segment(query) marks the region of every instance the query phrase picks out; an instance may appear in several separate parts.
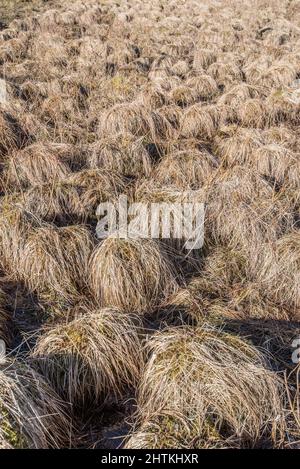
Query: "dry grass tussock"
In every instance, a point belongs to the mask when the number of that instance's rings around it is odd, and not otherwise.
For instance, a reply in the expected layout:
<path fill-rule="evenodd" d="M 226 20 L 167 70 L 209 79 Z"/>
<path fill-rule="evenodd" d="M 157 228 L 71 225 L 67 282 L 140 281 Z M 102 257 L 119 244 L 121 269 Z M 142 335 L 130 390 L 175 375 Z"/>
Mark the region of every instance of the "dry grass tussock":
<path fill-rule="evenodd" d="M 177 287 L 176 270 L 164 249 L 154 240 L 144 239 L 119 239 L 111 236 L 97 246 L 91 256 L 89 265 L 91 289 L 102 307 L 112 306 L 128 312 L 149 313 L 160 305 Z"/>
<path fill-rule="evenodd" d="M 166 138 L 171 139 L 174 135 L 173 129 L 167 119 L 156 111 L 150 111 L 142 104 L 135 102 L 134 103 L 117 105 L 103 114 L 100 118 L 99 135 L 109 135 L 119 133 L 131 133 L 137 136 L 144 136 L 156 142 Z"/>
<path fill-rule="evenodd" d="M 211 430 L 230 439 L 237 439 L 240 444 L 254 446 L 261 443 L 263 439 L 270 439 L 274 445 L 280 444 L 284 429 L 284 421 L 281 402 L 282 386 L 276 375 L 268 369 L 264 359 L 258 350 L 237 336 L 231 335 L 207 325 L 194 329 L 190 327 L 175 328 L 155 335 L 149 342 L 150 357 L 140 386 L 138 401 L 142 419 L 147 419 L 164 411 L 181 415 L 188 421 L 191 414 L 197 418 L 199 437 L 206 429 L 206 425 L 211 426 Z"/>
<path fill-rule="evenodd" d="M 41 448 L 48 448 L 69 447 L 71 443 L 71 434 L 72 424 L 68 412 L 68 407 L 47 383 L 42 376 L 27 364 L 23 362 L 13 361 L 8 361 L 1 366 L 0 375 L 1 388 L 0 399 L 0 417 L 1 421 L 0 434 L 0 447 L 5 448 L 17 448 L 15 449 L 28 448 L 34 449 Z"/>
<path fill-rule="evenodd" d="M 55 152 L 48 152 L 44 146 L 36 144 L 33 144 L 18 152 L 17 152 L 7 159 L 7 168 L 4 169 L 2 177 L 3 181 L 3 184 L 7 191 L 12 190 L 19 189 L 19 191 L 35 185 L 39 185 L 48 182 L 49 179 L 54 181 L 65 178 L 68 174 L 70 170 L 64 163 L 60 161 Z"/>
<path fill-rule="evenodd" d="M 180 151 L 167 155 L 156 168 L 153 175 L 156 180 L 163 186 L 172 186 L 176 187 L 180 190 L 197 189 L 204 185 L 213 175 L 218 165 L 218 160 L 206 150 L 200 151 L 196 149 L 192 150 Z"/>
<path fill-rule="evenodd" d="M 128 428 L 129 419 L 133 424 L 122 444 L 130 448 L 294 447 L 300 444 L 299 379 L 292 358 L 292 342 L 299 336 L 300 306 L 299 228 L 300 224 L 300 82 L 300 12 L 298 0 L 255 0 L 247 4 L 239 0 L 185 0 L 131 0 L 47 1 L 1 0 L 0 39 L 0 339 L 4 340 L 12 360 L 0 371 L 0 445 L 30 447 L 94 446 L 93 434 L 103 435 L 115 433 L 110 424 Z M 170 236 L 160 228 L 160 239 L 135 238 L 137 224 L 146 229 L 146 212 L 131 226 L 130 237 L 95 239 L 99 203 L 112 203 L 118 211 L 118 196 L 127 194 L 129 203 L 165 204 L 200 203 L 205 205 L 204 242 L 202 249 L 186 250 L 187 233 L 178 238 L 178 218 L 171 216 Z M 69 421 L 62 400 L 71 403 L 70 416 L 79 425 L 69 436 Z"/>
<path fill-rule="evenodd" d="M 5 292 L 1 289 L 0 290 L 0 339 L 4 341 L 6 345 L 10 345 L 12 338 L 12 326 L 11 315 L 8 309 L 9 299 Z"/>
<path fill-rule="evenodd" d="M 153 418 L 143 423 L 130 437 L 126 442 L 125 449 L 171 449 L 175 448 L 182 449 L 212 449 L 237 448 L 238 446 L 234 440 L 230 441 L 225 441 L 209 422 L 204 425 L 201 433 L 199 433 L 199 426 L 194 421 L 188 420 L 179 415 L 175 415 L 166 411 L 154 416 Z"/>
<path fill-rule="evenodd" d="M 94 169 L 105 169 L 119 173 L 122 175 L 132 177 L 138 177 L 142 175 L 149 176 L 151 171 L 151 161 L 148 153 L 143 145 L 143 138 L 137 139 L 133 136 L 129 134 L 120 134 L 107 139 L 101 139 L 93 144 L 92 143 L 90 157 L 88 162 L 90 167 Z"/>
<path fill-rule="evenodd" d="M 74 226 L 62 227 L 58 228 L 50 226 L 42 226 L 33 230 L 28 237 L 24 247 L 20 261 L 19 268 L 20 276 L 32 291 L 36 292 L 49 301 L 73 302 L 80 298 L 83 290 L 87 287 L 86 279 L 88 270 L 87 271 L 89 257 L 93 247 L 93 241 L 90 233 L 85 226 L 76 225 Z"/>
<path fill-rule="evenodd" d="M 64 322 L 47 328 L 39 339 L 33 351 L 32 356 L 43 373 L 59 393 L 63 395 L 70 403 L 82 405 L 87 401 L 95 405 L 97 403 L 103 405 L 106 401 L 117 400 L 125 396 L 127 391 L 137 386 L 143 366 L 143 357 L 141 345 L 141 334 L 142 330 L 139 318 L 131 314 L 125 314 L 113 308 L 106 308 L 92 311 L 84 306 L 77 308 L 77 317 L 68 323 Z"/>
<path fill-rule="evenodd" d="M 258 173 L 255 169 L 247 169 L 243 166 L 238 165 L 219 174 L 208 187 L 206 196 L 208 228 L 207 235 L 215 242 L 245 250 L 251 249 L 255 258 L 254 247 L 261 243 L 274 241 L 287 230 L 293 228 L 294 216 L 292 208 L 281 191 L 277 191 L 273 181 L 269 181 Z"/>

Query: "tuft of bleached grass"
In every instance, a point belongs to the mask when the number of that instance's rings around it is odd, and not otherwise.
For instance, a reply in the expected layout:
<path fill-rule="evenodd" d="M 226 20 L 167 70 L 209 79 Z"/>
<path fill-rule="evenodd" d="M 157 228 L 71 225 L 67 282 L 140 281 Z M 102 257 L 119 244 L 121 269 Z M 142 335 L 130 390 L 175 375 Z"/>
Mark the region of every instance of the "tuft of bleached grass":
<path fill-rule="evenodd" d="M 256 248 L 259 243 L 275 241 L 287 229 L 293 225 L 293 214 L 288 202 L 282 198 L 281 192 L 276 192 L 271 180 L 270 183 L 256 171 L 239 165 L 225 171 L 215 179 L 207 190 L 206 199 L 207 207 L 206 212 L 207 228 L 207 235 L 212 240 L 233 247 L 248 251 L 253 259 L 256 255 Z"/>
<path fill-rule="evenodd" d="M 191 415 L 197 415 L 199 437 L 208 423 L 225 438 L 238 440 L 240 445 L 254 447 L 265 440 L 275 446 L 279 445 L 285 428 L 283 415 L 282 384 L 274 372 L 269 371 L 267 363 L 258 350 L 237 336 L 226 333 L 218 328 L 204 324 L 200 327 L 195 328 L 184 326 L 155 334 L 148 344 L 150 355 L 140 386 L 138 402 L 142 420 L 146 420 L 164 411 L 182 414 L 188 422 Z"/>
<path fill-rule="evenodd" d="M 60 323 L 45 328 L 34 349 L 32 355 L 38 366 L 57 391 L 73 404 L 83 405 L 87 401 L 104 403 L 123 398 L 128 390 L 133 389 L 137 386 L 143 366 L 143 353 L 141 343 L 141 323 L 138 317 L 131 314 L 125 314 L 113 308 L 107 308 L 92 310 L 84 306 L 78 307 L 77 316 L 72 321 Z"/>
<path fill-rule="evenodd" d="M 68 448 L 71 444 L 71 436 L 72 422 L 68 414 L 68 407 L 40 375 L 25 362 L 7 360 L 5 364 L 1 365 L 0 376 L 1 389 L 0 394 L 0 447 L 5 448 L 25 449 Z"/>
<path fill-rule="evenodd" d="M 43 184 L 34 186 L 19 196 L 18 202 L 25 211 L 34 215 L 34 217 L 39 218 L 46 222 L 56 222 L 63 224 L 85 219 L 86 215 L 79 193 L 76 187 L 65 180 L 49 182 Z"/>
<path fill-rule="evenodd" d="M 12 336 L 12 315 L 10 312 L 8 308 L 9 302 L 9 298 L 2 288 L 0 288 L 0 339 L 4 341 L 7 347 L 11 344 Z"/>
<path fill-rule="evenodd" d="M 214 174 L 218 166 L 218 160 L 206 150 L 190 149 L 192 150 L 181 151 L 175 152 L 162 159 L 154 171 L 153 176 L 157 182 L 163 186 L 173 186 L 183 190 L 192 189 L 200 189 Z"/>
<path fill-rule="evenodd" d="M 62 162 L 58 158 L 54 152 L 52 153 L 48 152 L 42 145 L 37 144 L 33 144 L 18 152 L 12 155 L 8 158 L 7 165 L 2 176 L 6 189 L 12 188 L 13 189 L 18 188 L 20 191 L 29 187 L 65 178 L 69 172 L 69 168 Z"/>
<path fill-rule="evenodd" d="M 155 142 L 165 138 L 172 138 L 173 134 L 173 130 L 166 118 L 161 115 L 156 111 L 151 111 L 138 102 L 133 102 L 135 103 L 117 105 L 105 112 L 100 118 L 99 135 L 104 136 L 119 133 L 130 133 L 137 137 L 146 136 Z"/>
<path fill-rule="evenodd" d="M 271 298 L 275 299 L 278 303 L 286 306 L 292 310 L 295 319 L 299 319 L 300 291 L 299 287 L 300 271 L 300 263 L 299 248 L 300 238 L 298 229 L 293 229 L 282 236 L 278 238 L 274 244 L 265 246 L 263 255 L 259 258 L 253 260 L 252 268 L 257 274 L 263 288 Z"/>
<path fill-rule="evenodd" d="M 181 121 L 180 133 L 182 137 L 189 138 L 199 138 L 204 140 L 208 140 L 212 139 L 215 134 L 217 130 L 217 124 L 211 114 L 211 108 L 202 104 L 197 103 L 185 110 L 183 115 Z"/>
<path fill-rule="evenodd" d="M 78 194 L 79 202 L 79 206 L 76 211 L 74 206 L 74 213 L 85 218 L 91 217 L 95 218 L 96 210 L 100 203 L 114 200 L 118 194 L 124 193 L 126 188 L 126 181 L 122 175 L 109 169 L 96 169 L 87 169 L 77 172 L 71 174 L 65 179 L 64 183 L 72 195 L 72 189 Z"/>
<path fill-rule="evenodd" d="M 212 449 L 233 448 L 238 447 L 237 443 L 232 439 L 227 442 L 223 439 L 216 429 L 208 421 L 203 427 L 201 432 L 198 424 L 197 419 L 186 420 L 183 415 L 165 412 L 156 415 L 151 419 L 143 422 L 141 426 L 130 435 L 125 444 L 125 449 L 190 449 Z"/>
<path fill-rule="evenodd" d="M 85 226 L 76 225 L 72 226 L 58 228 L 50 225 L 45 225 L 34 229 L 28 237 L 23 249 L 19 265 L 19 272 L 21 277 L 27 286 L 32 292 L 36 292 L 48 301 L 71 303 L 81 298 L 83 291 L 87 286 L 86 281 L 88 269 L 88 260 L 93 247 L 93 240 L 89 231 Z"/>
<path fill-rule="evenodd" d="M 223 161 L 231 163 L 244 164 L 247 159 L 250 159 L 252 152 L 261 147 L 264 143 L 262 135 L 258 129 L 250 128 L 243 128 L 236 125 L 229 125 L 221 128 L 219 132 L 214 139 L 215 150 L 218 155 Z"/>
<path fill-rule="evenodd" d="M 148 239 L 136 239 L 132 238 L 120 239 L 111 236 L 97 245 L 91 256 L 89 264 L 89 280 L 91 289 L 101 306 L 112 306 L 127 312 L 149 313 L 168 297 L 177 288 L 176 271 L 163 247 L 156 241 Z"/>
<path fill-rule="evenodd" d="M 23 147 L 30 139 L 30 137 L 27 130 L 19 119 L 18 110 L 0 103 L 0 155 L 3 156 L 7 155 L 11 151 Z"/>
<path fill-rule="evenodd" d="M 117 172 L 125 176 L 134 177 L 138 177 L 142 175 L 149 176 L 151 171 L 151 161 L 148 153 L 143 145 L 143 138 L 136 138 L 129 134 L 119 134 L 113 137 L 100 139 L 91 146 L 91 152 L 88 163 L 92 169 L 105 169 L 113 172 Z"/>
<path fill-rule="evenodd" d="M 40 226 L 41 222 L 38 218 L 25 211 L 22 205 L 15 196 L 4 196 L 1 201 L 0 226 L 0 234 L 1 266 L 3 270 L 8 272 L 13 278 L 19 278 L 19 274 L 18 272 L 22 251 L 28 235 L 35 226 Z"/>

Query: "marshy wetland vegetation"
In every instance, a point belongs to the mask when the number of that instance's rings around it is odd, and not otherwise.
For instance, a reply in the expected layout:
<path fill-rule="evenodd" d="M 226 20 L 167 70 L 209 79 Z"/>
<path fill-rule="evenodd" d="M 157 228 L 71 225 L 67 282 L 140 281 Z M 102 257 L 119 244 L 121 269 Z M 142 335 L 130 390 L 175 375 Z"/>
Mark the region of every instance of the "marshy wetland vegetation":
<path fill-rule="evenodd" d="M 293 347 L 300 335 L 300 0 L 255 0 L 247 4 L 240 0 L 164 0 L 14 1 L 0 0 L 0 85 L 7 91 L 0 104 L 0 337 L 8 351 L 0 366 L 0 448 L 300 448 L 300 406 L 299 355 Z M 177 239 L 96 239 L 98 203 L 115 202 L 122 193 L 132 202 L 179 203 L 188 190 L 194 201 L 205 204 L 205 232 L 203 248 L 188 253 Z"/>

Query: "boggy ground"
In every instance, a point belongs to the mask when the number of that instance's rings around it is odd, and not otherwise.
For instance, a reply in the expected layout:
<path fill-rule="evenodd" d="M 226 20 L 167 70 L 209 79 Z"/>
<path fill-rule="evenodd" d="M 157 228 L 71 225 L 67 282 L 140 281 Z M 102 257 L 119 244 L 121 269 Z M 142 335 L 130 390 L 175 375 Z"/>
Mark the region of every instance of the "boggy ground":
<path fill-rule="evenodd" d="M 299 135 L 300 107 L 300 1 L 257 0 L 247 5 L 241 1 L 92 0 L 87 2 L 1 2 L 0 65 L 1 87 L 6 86 L 6 101 L 1 93 L 0 118 L 0 338 L 5 342 L 8 354 L 0 369 L 0 446 L 7 448 L 119 447 L 134 448 L 299 448 L 300 434 L 299 395 L 299 369 L 296 340 L 300 333 L 300 158 Z M 95 238 L 96 208 L 100 202 L 115 202 L 122 193 L 132 202 L 182 202 L 189 200 L 206 204 L 204 247 L 188 254 L 179 240 Z"/>

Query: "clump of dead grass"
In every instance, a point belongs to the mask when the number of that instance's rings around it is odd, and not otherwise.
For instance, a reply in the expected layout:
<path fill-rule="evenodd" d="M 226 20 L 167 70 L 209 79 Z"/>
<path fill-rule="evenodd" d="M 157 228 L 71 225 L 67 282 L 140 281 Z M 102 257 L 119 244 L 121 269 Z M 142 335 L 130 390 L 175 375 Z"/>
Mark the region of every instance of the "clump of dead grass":
<path fill-rule="evenodd" d="M 1 201 L 0 226 L 0 239 L 1 261 L 1 267 L 11 275 L 15 279 L 19 278 L 19 273 L 18 273 L 22 251 L 28 235 L 34 226 L 40 226 L 41 222 L 40 220 L 24 210 L 23 206 L 15 196 L 4 196 Z"/>
<path fill-rule="evenodd" d="M 104 113 L 100 118 L 99 135 L 104 136 L 120 133 L 130 133 L 138 137 L 147 137 L 156 142 L 164 138 L 171 138 L 174 134 L 173 130 L 166 118 L 165 118 L 156 111 L 149 111 L 145 106 L 135 101 L 134 103 L 117 105 Z"/>
<path fill-rule="evenodd" d="M 61 323 L 48 327 L 40 337 L 32 354 L 43 373 L 59 393 L 72 403 L 82 405 L 87 401 L 96 402 L 103 404 L 123 398 L 130 389 L 134 389 L 138 382 L 143 365 L 143 356 L 141 344 L 141 323 L 138 317 L 129 314 L 125 314 L 113 308 L 106 308 L 92 311 L 83 307 L 78 310 L 77 317 L 68 323 Z"/>
<path fill-rule="evenodd" d="M 80 299 L 86 284 L 88 261 L 93 245 L 93 241 L 90 233 L 86 227 L 78 225 L 58 228 L 50 225 L 40 227 L 33 230 L 28 237 L 23 249 L 19 268 L 21 277 L 27 286 L 32 292 L 36 292 L 49 302 L 60 302 L 71 303 Z"/>
<path fill-rule="evenodd" d="M 75 223 L 79 220 L 84 220 L 87 215 L 83 207 L 77 188 L 72 184 L 65 180 L 60 180 L 58 181 L 50 182 L 43 184 L 34 186 L 19 196 L 19 202 L 23 208 L 23 209 L 46 222 L 56 222 L 62 224 L 71 223 Z"/>
<path fill-rule="evenodd" d="M 31 186 L 37 185 L 65 178 L 71 170 L 62 162 L 58 158 L 54 153 L 47 152 L 47 150 L 41 145 L 37 144 L 33 144 L 20 151 L 13 154 L 7 159 L 7 168 L 5 168 L 3 176 L 5 187 L 13 189 L 16 188 L 20 190 L 25 189 Z"/>
<path fill-rule="evenodd" d="M 143 138 L 136 138 L 129 134 L 120 134 L 108 139 L 101 139 L 92 144 L 90 157 L 88 162 L 90 167 L 93 169 L 104 169 L 122 174 L 122 175 L 130 177 L 149 176 L 151 169 L 151 161 L 148 153 L 143 144 Z"/>
<path fill-rule="evenodd" d="M 252 269 L 256 271 L 260 280 L 262 286 L 271 298 L 275 298 L 276 301 L 288 307 L 292 310 L 294 318 L 298 319 L 299 315 L 298 310 L 300 303 L 300 295 L 299 284 L 300 268 L 299 246 L 300 238 L 298 229 L 294 229 L 279 238 L 272 245 L 264 246 L 264 254 L 259 258 L 254 260 Z"/>
<path fill-rule="evenodd" d="M 9 310 L 8 308 L 9 302 L 9 298 L 2 288 L 0 288 L 0 339 L 4 341 L 7 347 L 11 344 L 12 336 L 12 315 Z"/>
<path fill-rule="evenodd" d="M 22 125 L 18 117 L 16 110 L 11 109 L 6 106 L 1 105 L 0 110 L 0 155 L 2 156 L 6 155 L 10 151 L 19 148 L 21 148 L 27 144 L 30 139 L 30 137 L 26 129 Z"/>
<path fill-rule="evenodd" d="M 95 249 L 90 259 L 89 270 L 90 287 L 101 306 L 112 306 L 128 312 L 149 313 L 177 289 L 176 272 L 168 256 L 158 242 L 148 239 L 119 239 L 111 236 L 99 244 Z"/>
<path fill-rule="evenodd" d="M 0 397 L 0 446 L 18 449 L 22 449 L 26 448 L 33 449 L 58 448 L 69 447 L 71 444 L 71 432 L 72 424 L 68 412 L 67 406 L 39 374 L 27 364 L 22 362 L 7 360 L 5 364 L 1 366 L 0 375 L 1 388 Z"/>
<path fill-rule="evenodd" d="M 218 166 L 218 162 L 216 158 L 206 150 L 190 149 L 192 150 L 181 151 L 175 152 L 162 159 L 162 160 L 155 170 L 153 176 L 158 183 L 164 186 L 173 186 L 183 190 L 192 189 L 196 190 L 202 187 L 212 177 Z"/>
<path fill-rule="evenodd" d="M 258 350 L 240 338 L 204 324 L 196 329 L 185 326 L 156 334 L 149 342 L 150 356 L 141 384 L 139 394 L 139 410 L 146 420 L 164 411 L 178 413 L 185 416 L 186 420 L 196 415 L 198 419 L 200 437 L 207 424 L 226 438 L 238 440 L 240 446 L 257 446 L 265 439 L 275 445 L 280 445 L 284 429 L 283 406 L 281 399 L 282 386 L 276 374 L 268 370 L 267 364 Z"/>
<path fill-rule="evenodd" d="M 203 140 L 209 140 L 213 137 L 217 130 L 217 124 L 214 120 L 210 112 L 210 107 L 198 103 L 186 109 L 182 117 L 180 133 L 183 137 L 188 138 L 199 138 Z"/>
<path fill-rule="evenodd" d="M 274 241 L 289 228 L 293 225 L 293 214 L 289 203 L 283 199 L 280 192 L 276 192 L 273 185 L 260 175 L 257 171 L 248 169 L 241 166 L 234 166 L 215 179 L 208 189 L 206 197 L 207 207 L 206 212 L 207 228 L 207 235 L 216 242 L 224 243 L 229 246 L 253 251 L 251 256 L 255 255 L 256 246 L 265 242 Z"/>
<path fill-rule="evenodd" d="M 203 427 L 200 434 L 197 419 L 198 418 L 187 420 L 182 416 L 173 413 L 163 412 L 160 415 L 155 415 L 152 419 L 145 422 L 130 436 L 125 445 L 126 449 L 191 449 L 210 449 L 233 448 L 238 446 L 233 439 L 227 443 L 214 427 L 208 421 Z"/>

